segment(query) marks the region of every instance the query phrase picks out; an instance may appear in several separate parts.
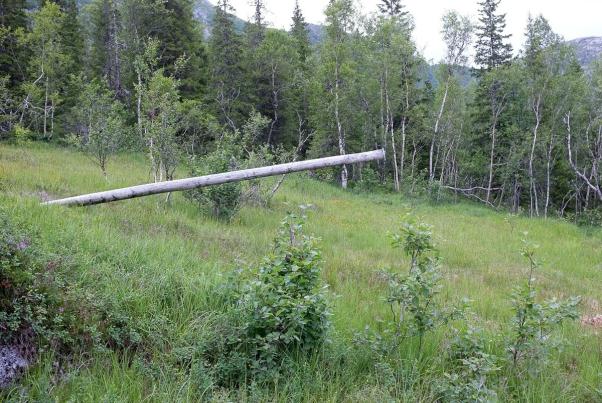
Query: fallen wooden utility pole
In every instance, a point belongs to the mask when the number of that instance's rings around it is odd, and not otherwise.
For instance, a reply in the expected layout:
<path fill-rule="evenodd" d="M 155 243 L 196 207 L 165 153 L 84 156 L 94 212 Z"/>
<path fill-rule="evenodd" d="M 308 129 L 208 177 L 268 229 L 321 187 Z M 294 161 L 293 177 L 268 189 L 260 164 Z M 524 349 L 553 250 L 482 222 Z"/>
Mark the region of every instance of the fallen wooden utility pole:
<path fill-rule="evenodd" d="M 382 149 L 368 152 L 338 156 L 281 164 L 277 165 L 209 175 L 198 177 L 153 183 L 106 191 L 45 202 L 44 205 L 78 205 L 82 206 L 105 203 L 157 194 L 188 190 L 203 187 L 247 180 L 257 178 L 266 177 L 322 168 L 384 159 L 385 154 Z"/>

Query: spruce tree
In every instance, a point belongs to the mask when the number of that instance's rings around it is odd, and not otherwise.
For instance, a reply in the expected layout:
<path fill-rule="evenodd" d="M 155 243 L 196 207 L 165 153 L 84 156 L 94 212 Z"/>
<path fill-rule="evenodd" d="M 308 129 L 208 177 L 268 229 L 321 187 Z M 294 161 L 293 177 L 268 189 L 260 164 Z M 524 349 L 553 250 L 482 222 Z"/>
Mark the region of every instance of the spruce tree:
<path fill-rule="evenodd" d="M 120 39 L 123 30 L 122 21 L 122 15 L 119 6 L 115 0 L 94 0 L 88 7 L 88 12 L 89 30 L 87 34 L 90 42 L 90 49 L 88 54 L 87 67 L 87 73 L 94 77 L 106 77 L 107 85 L 119 99 L 125 99 L 128 92 L 125 87 L 122 77 L 123 72 L 124 54 L 124 45 Z"/>
<path fill-rule="evenodd" d="M 381 2 L 378 6 L 380 13 L 384 14 L 390 17 L 396 17 L 404 19 L 408 17 L 409 15 L 408 11 L 405 10 L 405 5 L 402 4 L 401 0 L 381 0 Z"/>
<path fill-rule="evenodd" d="M 242 38 L 236 30 L 232 13 L 233 9 L 230 4 L 229 0 L 220 0 L 215 8 L 215 15 L 209 45 L 209 50 L 211 74 L 211 84 L 209 93 L 210 101 L 215 107 L 215 112 L 222 123 L 226 123 L 230 128 L 235 129 L 244 116 L 244 109 L 241 104 L 241 85 L 244 79 L 244 71 L 241 56 L 243 49 Z"/>
<path fill-rule="evenodd" d="M 475 57 L 475 63 L 485 69 L 490 70 L 494 68 L 507 63 L 512 57 L 512 46 L 505 42 L 511 36 L 503 34 L 506 26 L 506 14 L 498 14 L 497 10 L 501 0 L 484 0 L 479 3 L 480 7 L 479 16 L 479 23 L 476 27 L 476 36 L 477 38 L 475 48 L 476 52 Z"/>
<path fill-rule="evenodd" d="M 65 53 L 69 56 L 72 65 L 69 70 L 70 73 L 78 73 L 82 66 L 84 45 L 83 33 L 78 18 L 78 6 L 76 0 L 57 0 L 59 1 L 54 1 L 60 8 L 64 15 L 61 31 L 62 41 Z"/>
<path fill-rule="evenodd" d="M 289 118 L 287 122 L 286 133 L 292 133 L 296 137 L 297 151 L 300 154 L 304 154 L 309 146 L 308 140 L 303 141 L 311 131 L 309 124 L 309 83 L 312 76 L 309 59 L 312 51 L 309 36 L 308 24 L 306 22 L 298 1 L 296 1 L 292 17 L 292 23 L 290 31 L 290 35 L 295 56 L 292 62 L 294 72 L 290 86 L 291 86 L 288 98 L 287 113 Z"/>
<path fill-rule="evenodd" d="M 25 80 L 28 61 L 30 55 L 28 49 L 18 39 L 18 31 L 27 29 L 28 18 L 27 17 L 27 4 L 26 0 L 7 0 L 0 2 L 0 78 L 7 77 L 7 86 L 12 90 L 16 88 Z"/>
<path fill-rule="evenodd" d="M 160 65 L 164 67 L 167 74 L 171 76 L 176 75 L 180 80 L 180 91 L 182 96 L 189 99 L 198 98 L 203 92 L 206 82 L 206 54 L 202 34 L 199 23 L 194 18 L 192 0 L 169 0 L 164 3 L 168 14 L 165 26 L 157 35 L 162 44 L 160 51 Z M 185 62 L 180 71 L 175 71 L 178 58 L 184 58 Z"/>
<path fill-rule="evenodd" d="M 309 36 L 308 25 L 297 0 L 295 3 L 295 7 L 293 13 L 291 30 L 290 33 L 296 43 L 297 51 L 299 58 L 299 62 L 303 64 L 306 62 L 311 50 L 311 46 Z"/>
<path fill-rule="evenodd" d="M 263 0 L 254 0 L 253 5 L 255 10 L 254 15 L 252 21 L 248 22 L 245 27 L 246 34 L 248 42 L 249 48 L 253 50 L 257 48 L 265 38 L 266 25 L 264 17 L 265 6 Z"/>
<path fill-rule="evenodd" d="M 241 100 L 251 106 L 263 116 L 271 116 L 271 92 L 270 87 L 271 74 L 265 62 L 259 55 L 258 50 L 262 46 L 266 36 L 266 28 L 264 18 L 264 14 L 265 8 L 263 0 L 253 0 L 255 12 L 251 21 L 247 22 L 245 26 L 245 40 L 246 46 L 242 56 L 246 76 L 240 84 L 241 92 Z"/>

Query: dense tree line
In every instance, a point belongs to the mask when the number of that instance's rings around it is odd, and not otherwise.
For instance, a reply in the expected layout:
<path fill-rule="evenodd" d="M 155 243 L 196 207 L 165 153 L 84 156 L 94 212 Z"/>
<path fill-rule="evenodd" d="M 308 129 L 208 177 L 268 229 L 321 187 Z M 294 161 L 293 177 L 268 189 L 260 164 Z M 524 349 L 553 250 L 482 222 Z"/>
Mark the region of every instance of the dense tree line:
<path fill-rule="evenodd" d="M 220 148 L 220 141 L 235 139 L 242 159 L 266 150 L 289 159 L 364 151 L 380 147 L 387 149 L 387 161 L 369 166 L 343 167 L 330 178 L 345 187 L 360 184 L 408 192 L 428 191 L 438 196 L 449 190 L 493 206 L 525 211 L 534 216 L 562 215 L 595 211 L 602 203 L 602 61 L 583 70 L 572 50 L 542 16 L 528 18 L 523 48 L 514 53 L 505 30 L 505 15 L 498 11 L 500 0 L 481 0 L 476 23 L 451 10 L 441 20 L 441 34 L 447 50 L 444 59 L 434 66 L 427 63 L 412 40 L 414 21 L 400 0 L 381 0 L 377 13 L 367 16 L 358 12 L 352 0 L 331 0 L 326 9 L 325 35 L 321 43 L 312 46 L 301 7 L 297 3 L 288 32 L 267 28 L 263 0 L 254 0 L 254 16 L 241 31 L 236 26 L 230 1 L 219 0 L 209 37 L 204 39 L 201 26 L 194 18 L 192 0 L 94 0 L 79 9 L 75 0 L 43 1 L 5 0 L 0 5 L 0 137 L 76 143 L 90 153 L 106 174 L 107 158 L 118 149 L 144 150 L 148 154 L 155 181 L 171 179 L 177 166 Z M 474 46 L 474 61 L 467 57 Z"/>

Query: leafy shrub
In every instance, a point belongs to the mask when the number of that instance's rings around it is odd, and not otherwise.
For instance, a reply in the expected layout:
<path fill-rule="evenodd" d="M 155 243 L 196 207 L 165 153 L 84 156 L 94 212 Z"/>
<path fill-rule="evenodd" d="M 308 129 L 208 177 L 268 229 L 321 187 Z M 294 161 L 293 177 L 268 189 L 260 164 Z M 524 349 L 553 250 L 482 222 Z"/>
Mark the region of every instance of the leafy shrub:
<path fill-rule="evenodd" d="M 567 218 L 571 221 L 575 222 L 578 226 L 589 227 L 602 227 L 602 209 L 590 209 L 577 213 L 568 214 Z"/>
<path fill-rule="evenodd" d="M 244 290 L 239 302 L 245 318 L 244 328 L 250 347 L 255 351 L 258 368 L 268 368 L 280 362 L 283 353 L 296 349 L 307 351 L 315 350 L 324 342 L 329 325 L 329 312 L 325 293 L 327 288 L 320 286 L 320 275 L 321 253 L 316 247 L 316 239 L 302 234 L 304 222 L 303 218 L 290 214 L 282 223 L 273 253 L 266 258 Z"/>
<path fill-rule="evenodd" d="M 508 341 L 508 351 L 511 357 L 511 362 L 515 368 L 521 363 L 545 358 L 553 345 L 550 337 L 553 330 L 564 321 L 577 319 L 579 317 L 577 308 L 580 302 L 580 297 L 573 297 L 560 301 L 554 298 L 541 303 L 537 302 L 537 294 L 534 284 L 534 271 L 540 266 L 540 262 L 535 259 L 535 252 L 538 246 L 523 239 L 522 255 L 529 261 L 529 272 L 526 284 L 516 289 L 513 294 L 512 299 L 514 314 L 512 322 L 512 339 Z M 536 366 L 532 365 L 529 369 L 536 370 Z"/>
<path fill-rule="evenodd" d="M 386 300 L 390 306 L 397 337 L 418 336 L 420 348 L 421 350 L 425 334 L 461 315 L 462 311 L 456 308 L 444 308 L 437 299 L 441 287 L 440 283 L 442 278 L 439 267 L 440 262 L 438 257 L 432 254 L 437 251 L 432 240 L 432 227 L 408 216 L 402 224 L 402 234 L 392 235 L 393 247 L 402 248 L 411 261 L 408 275 L 397 271 L 384 271 L 385 276 L 388 280 L 389 290 Z"/>
<path fill-rule="evenodd" d="M 16 226 L 4 211 L 0 210 L 0 344 L 23 343 L 23 335 L 27 335 L 27 341 L 39 351 L 51 348 L 54 353 L 67 355 L 74 351 L 82 349 L 117 349 L 135 347 L 141 342 L 140 332 L 133 327 L 131 319 L 123 312 L 120 306 L 80 288 L 69 276 L 70 270 L 61 258 L 48 255 L 35 247 L 35 243 L 27 233 Z"/>
<path fill-rule="evenodd" d="M 18 124 L 17 124 L 12 127 L 13 138 L 17 144 L 22 144 L 30 142 L 36 138 L 35 134 L 29 129 Z"/>
<path fill-rule="evenodd" d="M 388 184 L 382 182 L 379 176 L 378 172 L 370 167 L 364 167 L 361 172 L 361 179 L 353 182 L 354 190 L 361 192 L 384 192 L 390 191 Z"/>
<path fill-rule="evenodd" d="M 190 174 L 194 176 L 200 176 L 230 171 L 238 169 L 241 157 L 242 151 L 236 140 L 235 134 L 226 133 L 218 144 L 216 150 L 201 157 L 192 157 L 190 161 Z M 197 202 L 201 205 L 209 207 L 213 216 L 222 219 L 229 219 L 233 217 L 239 209 L 242 193 L 241 183 L 228 183 L 223 185 L 205 187 L 191 190 L 186 193 L 187 197 Z"/>
<path fill-rule="evenodd" d="M 447 360 L 451 365 L 450 370 L 444 373 L 444 379 L 435 386 L 441 399 L 447 402 L 487 402 L 496 401 L 497 393 L 489 386 L 489 378 L 501 369 L 497 366 L 497 357 L 487 353 L 485 349 L 485 338 L 480 330 L 470 328 L 465 331 L 457 333 L 449 348 Z"/>
<path fill-rule="evenodd" d="M 243 164 L 243 168 L 247 169 L 273 165 L 285 162 L 288 155 L 281 147 L 275 148 L 265 144 L 247 151 Z M 248 180 L 243 183 L 243 201 L 247 204 L 263 207 L 267 207 L 269 204 L 273 195 L 273 189 L 266 185 L 265 179 L 261 178 Z"/>
<path fill-rule="evenodd" d="M 257 112 L 253 112 L 243 126 L 242 131 L 226 132 L 216 144 L 215 150 L 201 157 L 193 155 L 190 160 L 190 173 L 195 176 L 199 176 L 242 169 L 248 169 L 276 164 L 285 161 L 287 154 L 281 149 L 274 149 L 268 145 L 256 146 L 258 139 L 270 121 Z M 192 190 L 187 193 L 188 197 L 203 206 L 208 206 L 215 217 L 223 219 L 231 219 L 237 212 L 243 202 L 263 206 L 267 206 L 271 197 L 271 191 L 262 185 L 261 178 L 257 178 L 240 183 L 231 183 Z"/>
<path fill-rule="evenodd" d="M 221 299 L 230 304 L 228 310 L 211 328 L 219 330 L 199 339 L 196 349 L 200 358 L 194 359 L 193 372 L 203 375 L 201 384 L 207 384 L 207 373 L 214 384 L 227 385 L 251 379 L 264 380 L 278 376 L 287 358 L 293 354 L 307 354 L 320 348 L 325 341 L 330 327 L 329 317 L 330 313 L 326 296 L 326 287 L 320 285 L 321 253 L 316 247 L 316 239 L 303 234 L 304 218 L 291 214 L 283 221 L 272 253 L 267 256 L 258 268 L 247 273 L 248 279 L 234 281 L 235 286 L 227 286 L 226 293 Z"/>
<path fill-rule="evenodd" d="M 62 284 L 56 284 L 56 278 L 53 273 L 58 263 L 50 262 L 46 265 L 40 264 L 29 237 L 12 224 L 6 213 L 0 211 L 0 343 L 10 343 L 19 338 L 20 334 L 32 331 L 47 344 L 58 344 L 68 341 L 69 337 L 65 329 L 66 315 L 60 308 L 61 303 L 58 290 Z"/>

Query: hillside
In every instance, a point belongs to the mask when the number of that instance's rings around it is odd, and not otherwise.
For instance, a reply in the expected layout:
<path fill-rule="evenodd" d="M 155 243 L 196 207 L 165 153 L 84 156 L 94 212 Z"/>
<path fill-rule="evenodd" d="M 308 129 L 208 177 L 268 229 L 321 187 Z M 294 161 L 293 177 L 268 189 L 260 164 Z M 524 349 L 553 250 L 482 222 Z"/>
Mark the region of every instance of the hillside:
<path fill-rule="evenodd" d="M 577 56 L 582 66 L 589 66 L 593 62 L 599 59 L 602 55 L 602 37 L 588 37 L 584 38 L 575 39 L 568 42 L 576 49 Z"/>
<path fill-rule="evenodd" d="M 215 6 L 210 0 L 196 0 L 194 10 L 194 17 L 203 24 L 205 35 L 209 36 L 215 12 L 214 8 Z M 320 42 L 324 34 L 324 27 L 316 24 L 308 24 L 309 37 L 312 44 L 316 44 Z M 244 20 L 234 15 L 235 26 L 240 30 L 244 29 L 245 22 Z"/>
<path fill-rule="evenodd" d="M 271 208 L 244 207 L 232 223 L 219 222 L 205 216 L 179 193 L 169 207 L 158 196 L 87 208 L 49 208 L 39 206 L 39 199 L 78 194 L 148 181 L 148 168 L 143 155 L 122 155 L 110 164 L 108 180 L 84 155 L 65 149 L 40 145 L 25 147 L 0 145 L 0 209 L 35 233 L 36 248 L 50 252 L 60 264 L 68 264 L 72 287 L 79 287 L 97 301 L 109 301 L 120 308 L 125 325 L 139 330 L 144 346 L 123 355 L 108 350 L 74 355 L 59 376 L 53 371 L 53 357 L 44 355 L 42 361 L 8 397 L 36 400 L 44 396 L 61 401 L 136 401 L 197 400 L 208 387 L 197 372 L 180 371 L 177 357 L 186 355 L 188 341 L 210 333 L 220 305 L 211 297 L 238 261 L 255 264 L 268 252 L 279 222 L 285 214 L 303 204 L 312 204 L 307 231 L 319 237 L 324 260 L 322 279 L 329 284 L 333 307 L 332 361 L 329 368 L 304 363 L 290 379 L 282 379 L 275 389 L 233 390 L 221 389 L 212 398 L 225 400 L 332 401 L 381 401 L 404 397 L 414 400 L 429 400 L 428 395 L 419 398 L 420 388 L 394 389 L 380 383 L 381 374 L 368 359 L 369 352 L 349 347 L 354 334 L 369 325 L 375 329 L 390 314 L 382 301 L 386 284 L 376 271 L 381 268 L 409 264 L 401 250 L 392 249 L 387 235 L 399 230 L 399 220 L 409 207 L 434 227 L 435 239 L 443 261 L 444 287 L 442 295 L 448 303 L 470 298 L 478 323 L 496 335 L 502 323 L 510 322 L 510 291 L 525 279 L 527 265 L 518 252 L 523 231 L 528 231 L 531 239 L 541 245 L 537 253 L 544 263 L 536 281 L 545 297 L 583 295 L 582 315 L 600 314 L 602 271 L 602 231 L 587 232 L 563 221 L 509 217 L 470 203 L 431 205 L 419 199 L 405 199 L 395 195 L 353 194 L 298 174 L 290 177 Z M 565 400 L 594 401 L 602 370 L 602 340 L 593 329 L 577 324 L 565 327 L 561 334 L 572 342 L 553 359 L 555 363 L 540 376 L 529 379 L 529 386 L 515 399 L 550 401 Z M 426 349 L 430 360 L 439 354 L 436 342 Z M 500 391 L 502 400 L 514 400 Z"/>

